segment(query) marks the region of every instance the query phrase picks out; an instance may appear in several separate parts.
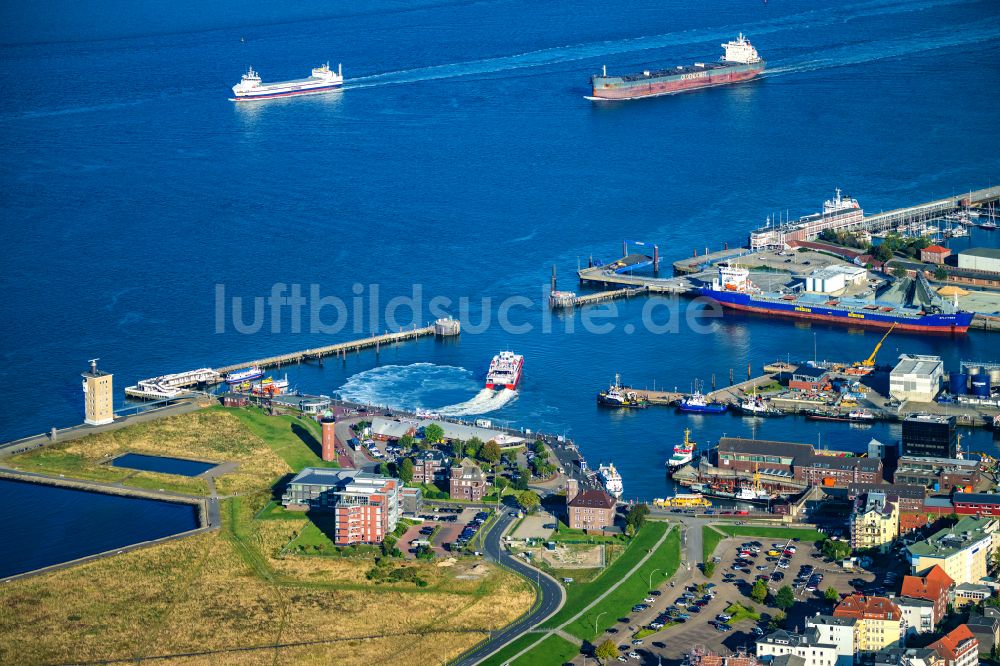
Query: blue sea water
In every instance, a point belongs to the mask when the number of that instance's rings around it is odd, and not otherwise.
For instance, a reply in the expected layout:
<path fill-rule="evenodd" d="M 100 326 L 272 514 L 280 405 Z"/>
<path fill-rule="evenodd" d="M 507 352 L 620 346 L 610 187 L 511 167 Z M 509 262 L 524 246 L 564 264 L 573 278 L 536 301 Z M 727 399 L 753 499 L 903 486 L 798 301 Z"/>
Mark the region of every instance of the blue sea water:
<path fill-rule="evenodd" d="M 0 540 L 0 578 L 149 540 L 156 539 L 194 529 L 198 526 L 197 509 L 191 505 L 125 497 L 4 479 L 0 479 L 0 518 L 8 531 L 6 538 Z"/>
<path fill-rule="evenodd" d="M 587 333 L 580 313 L 554 317 L 546 333 L 543 294 L 553 263 L 567 288 L 580 261 L 617 258 L 623 239 L 658 243 L 666 261 L 739 243 L 770 214 L 814 212 L 840 186 L 870 210 L 888 209 L 986 186 L 1000 175 L 1000 130 L 995 95 L 1000 79 L 1000 7 L 990 0 L 930 0 L 650 2 L 361 2 L 335 9 L 324 3 L 160 3 L 107 1 L 4 4 L 0 9 L 0 189 L 3 193 L 1 287 L 9 319 L 0 331 L 0 381 L 9 388 L 0 411 L 0 436 L 5 440 L 82 420 L 79 372 L 96 356 L 120 389 L 142 377 L 245 360 L 351 338 L 387 326 L 382 308 L 350 316 L 377 291 L 382 304 L 419 286 L 426 306 L 433 296 L 470 299 L 474 323 L 488 310 L 494 324 L 445 344 L 427 340 L 286 371 L 299 389 L 437 408 L 475 400 L 488 359 L 502 347 L 526 354 L 525 381 L 519 394 L 490 413 L 491 418 L 576 438 L 592 463 L 613 458 L 624 476 L 627 496 L 653 497 L 664 493 L 663 460 L 688 424 L 699 442 L 737 433 L 858 449 L 872 437 L 899 438 L 892 426 L 865 430 L 786 419 L 756 425 L 735 417 L 682 417 L 658 408 L 627 414 L 597 410 L 593 395 L 619 371 L 632 385 L 688 388 L 694 379 L 722 384 L 769 360 L 813 356 L 854 360 L 867 356 L 881 333 L 726 314 L 712 333 L 695 333 L 685 318 L 698 304 L 641 300 L 617 303 L 610 333 Z M 759 82 L 625 104 L 595 104 L 584 99 L 591 73 L 632 71 L 718 57 L 720 44 L 743 30 L 770 63 Z M 277 282 L 345 301 L 349 324 L 337 333 L 298 331 L 287 308 L 252 335 L 238 332 L 231 298 L 244 298 L 242 322 L 252 322 L 253 298 L 269 296 Z M 343 63 L 347 82 L 342 93 L 257 104 L 232 104 L 229 89 L 250 64 L 268 80 L 296 78 L 326 60 Z M 884 362 L 900 352 L 941 353 L 952 367 L 962 358 L 998 359 L 997 336 L 976 332 L 956 339 L 894 333 L 881 351 Z M 510 320 L 534 330 L 514 335 L 495 323 L 501 301 L 517 295 L 530 300 L 511 309 Z M 654 333 L 642 325 L 644 309 L 658 322 L 680 321 L 677 332 Z M 1000 245 L 1000 234 L 978 233 L 955 244 Z M 969 448 L 994 447 L 987 433 L 969 437 Z"/>
<path fill-rule="evenodd" d="M 185 476 L 196 476 L 216 466 L 216 463 L 208 463 L 199 461 L 159 456 L 154 456 L 131 453 L 127 453 L 113 460 L 111 465 L 117 467 Z"/>

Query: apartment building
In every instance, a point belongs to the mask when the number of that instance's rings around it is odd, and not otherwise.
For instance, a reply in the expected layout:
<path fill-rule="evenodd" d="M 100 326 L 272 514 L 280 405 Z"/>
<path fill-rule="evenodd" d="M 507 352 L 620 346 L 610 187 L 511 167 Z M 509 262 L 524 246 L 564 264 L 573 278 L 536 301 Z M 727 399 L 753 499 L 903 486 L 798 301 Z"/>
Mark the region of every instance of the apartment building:
<path fill-rule="evenodd" d="M 899 535 L 899 503 L 898 499 L 885 493 L 872 491 L 861 494 L 855 498 L 853 511 L 850 517 L 850 533 L 851 547 L 857 550 L 875 548 L 885 552 L 891 543 Z"/>
<path fill-rule="evenodd" d="M 352 469 L 305 468 L 291 480 L 282 498 L 283 505 L 289 509 L 328 512 L 334 514 L 334 533 L 331 538 L 335 545 L 341 546 L 361 543 L 378 544 L 396 528 L 402 510 L 400 489 L 402 485 L 397 479 Z"/>
<path fill-rule="evenodd" d="M 884 648 L 898 646 L 902 635 L 902 613 L 892 600 L 884 597 L 870 597 L 858 594 L 853 594 L 843 599 L 835 608 L 833 612 L 834 617 L 851 617 L 856 619 L 858 624 L 858 653 L 875 652 Z"/>

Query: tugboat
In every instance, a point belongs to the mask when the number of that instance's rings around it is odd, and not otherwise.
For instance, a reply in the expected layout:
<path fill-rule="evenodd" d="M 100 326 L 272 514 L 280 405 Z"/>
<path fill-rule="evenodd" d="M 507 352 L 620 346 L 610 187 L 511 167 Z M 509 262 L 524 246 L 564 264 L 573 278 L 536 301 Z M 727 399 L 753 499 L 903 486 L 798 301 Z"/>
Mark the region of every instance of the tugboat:
<path fill-rule="evenodd" d="M 678 405 L 678 409 L 683 412 L 694 413 L 708 413 L 715 414 L 727 412 L 728 407 L 726 404 L 713 401 L 708 401 L 704 395 L 696 388 L 693 394 L 683 399 Z"/>
<path fill-rule="evenodd" d="M 668 475 L 672 475 L 676 470 L 689 463 L 693 460 L 696 443 L 689 439 L 690 429 L 685 429 L 685 434 L 683 443 L 675 445 L 673 450 L 673 454 L 667 461 Z"/>
<path fill-rule="evenodd" d="M 634 391 L 628 389 L 622 386 L 620 382 L 620 375 L 616 373 L 614 383 L 605 391 L 598 393 L 597 397 L 597 401 L 599 405 L 616 408 L 622 407 L 627 408 L 644 408 L 648 406 L 648 402 Z"/>
<path fill-rule="evenodd" d="M 623 494 L 623 488 L 622 479 L 612 462 L 607 465 L 600 465 L 597 471 L 597 475 L 608 493 L 617 499 Z"/>
<path fill-rule="evenodd" d="M 745 415 L 763 417 L 772 417 L 785 416 L 783 412 L 769 405 L 763 397 L 757 395 L 755 389 L 753 394 L 746 397 L 738 406 L 739 411 Z"/>

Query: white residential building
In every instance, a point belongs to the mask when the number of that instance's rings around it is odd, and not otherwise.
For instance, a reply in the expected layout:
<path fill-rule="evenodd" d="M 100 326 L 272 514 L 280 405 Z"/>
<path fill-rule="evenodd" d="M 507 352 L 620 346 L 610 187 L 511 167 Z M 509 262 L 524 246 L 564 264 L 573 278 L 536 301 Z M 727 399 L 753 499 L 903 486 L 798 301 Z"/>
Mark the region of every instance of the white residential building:
<path fill-rule="evenodd" d="M 837 649 L 834 644 L 821 642 L 818 633 L 815 629 L 808 629 L 801 634 L 780 630 L 758 639 L 756 646 L 756 656 L 760 659 L 771 659 L 783 656 L 792 656 L 802 659 L 802 666 L 838 666 L 838 658 Z"/>
<path fill-rule="evenodd" d="M 893 599 L 902 612 L 903 628 L 904 636 L 930 633 L 935 630 L 934 611 L 934 601 L 903 596 Z"/>
<path fill-rule="evenodd" d="M 819 643 L 833 645 L 837 655 L 836 666 L 853 666 L 858 648 L 858 622 L 856 618 L 850 617 L 837 617 L 836 616 L 817 614 L 806 619 L 806 629 L 815 631 Z"/>

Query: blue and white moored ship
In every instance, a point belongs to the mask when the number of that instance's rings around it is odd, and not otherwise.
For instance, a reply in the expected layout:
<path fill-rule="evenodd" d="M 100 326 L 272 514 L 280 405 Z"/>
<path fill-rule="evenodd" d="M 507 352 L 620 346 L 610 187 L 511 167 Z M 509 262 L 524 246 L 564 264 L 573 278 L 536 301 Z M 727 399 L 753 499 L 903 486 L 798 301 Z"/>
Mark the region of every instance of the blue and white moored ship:
<path fill-rule="evenodd" d="M 232 101 L 250 101 L 328 92 L 342 87 L 344 81 L 340 64 L 337 71 L 332 71 L 328 63 L 312 69 L 311 76 L 307 78 L 273 83 L 262 83 L 260 74 L 250 67 L 247 73 L 243 75 L 239 84 L 233 86 L 232 90 L 234 94 Z"/>
<path fill-rule="evenodd" d="M 225 375 L 224 380 L 227 384 L 233 385 L 260 379 L 264 374 L 264 370 L 255 365 L 244 369 L 231 372 Z"/>

